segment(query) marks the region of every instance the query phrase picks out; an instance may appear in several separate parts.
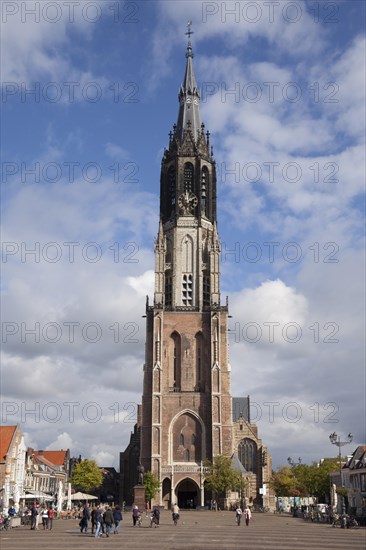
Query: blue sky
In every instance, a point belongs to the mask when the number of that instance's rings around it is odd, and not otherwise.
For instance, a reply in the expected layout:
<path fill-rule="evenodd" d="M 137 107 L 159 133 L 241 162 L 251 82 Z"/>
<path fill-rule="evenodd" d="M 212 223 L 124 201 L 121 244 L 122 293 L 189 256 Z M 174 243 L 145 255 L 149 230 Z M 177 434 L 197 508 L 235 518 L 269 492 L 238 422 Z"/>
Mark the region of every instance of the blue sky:
<path fill-rule="evenodd" d="M 222 243 L 222 302 L 228 294 L 231 318 L 230 351 L 233 395 L 250 395 L 262 438 L 269 446 L 276 467 L 292 454 L 308 462 L 334 454 L 328 439 L 330 432 L 354 433 L 354 444 L 365 444 L 364 297 L 365 87 L 365 4 L 361 2 L 187 2 L 118 2 L 98 0 L 70 5 L 63 2 L 2 3 L 2 225 L 3 323 L 2 367 L 3 423 L 21 422 L 28 444 L 40 448 L 71 448 L 71 453 L 94 457 L 102 465 L 118 465 L 118 454 L 127 444 L 142 389 L 145 295 L 153 296 L 153 240 L 158 228 L 158 200 L 161 158 L 178 111 L 177 93 L 184 74 L 187 19 L 193 20 L 194 71 L 201 90 L 201 113 L 211 138 L 217 164 L 219 232 Z"/>

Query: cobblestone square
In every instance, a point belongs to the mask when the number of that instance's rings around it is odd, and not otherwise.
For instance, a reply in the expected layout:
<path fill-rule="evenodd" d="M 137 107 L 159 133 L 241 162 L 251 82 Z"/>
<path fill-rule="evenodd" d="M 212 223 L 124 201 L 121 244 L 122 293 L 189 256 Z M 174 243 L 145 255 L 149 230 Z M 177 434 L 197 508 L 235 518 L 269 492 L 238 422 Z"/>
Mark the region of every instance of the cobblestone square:
<path fill-rule="evenodd" d="M 257 513 L 253 514 L 249 528 L 244 524 L 238 527 L 235 522 L 234 512 L 182 511 L 178 526 L 173 525 L 170 512 L 164 511 L 161 516 L 161 524 L 159 528 L 149 528 L 149 518 L 144 516 L 141 527 L 133 527 L 130 512 L 125 513 L 120 534 L 97 539 L 89 533 L 81 535 L 77 520 L 55 520 L 53 531 L 31 531 L 28 526 L 0 532 L 0 550 L 57 550 L 103 548 L 137 550 L 143 549 L 156 550 L 221 550 L 225 549 L 268 550 L 364 550 L 366 545 L 366 528 L 348 529 L 334 528 L 327 524 L 306 522 L 302 519 L 289 516 Z"/>

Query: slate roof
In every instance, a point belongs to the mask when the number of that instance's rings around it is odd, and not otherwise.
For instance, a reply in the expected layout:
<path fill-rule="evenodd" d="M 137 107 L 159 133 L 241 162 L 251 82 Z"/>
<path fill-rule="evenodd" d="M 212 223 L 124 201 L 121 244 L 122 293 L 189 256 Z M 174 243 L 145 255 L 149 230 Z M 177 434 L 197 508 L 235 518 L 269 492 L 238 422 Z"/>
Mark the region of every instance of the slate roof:
<path fill-rule="evenodd" d="M 235 453 L 234 453 L 231 458 L 232 468 L 236 469 L 234 470 L 238 470 L 242 473 L 246 473 L 247 471 L 242 464 L 239 459 L 238 455 Z"/>

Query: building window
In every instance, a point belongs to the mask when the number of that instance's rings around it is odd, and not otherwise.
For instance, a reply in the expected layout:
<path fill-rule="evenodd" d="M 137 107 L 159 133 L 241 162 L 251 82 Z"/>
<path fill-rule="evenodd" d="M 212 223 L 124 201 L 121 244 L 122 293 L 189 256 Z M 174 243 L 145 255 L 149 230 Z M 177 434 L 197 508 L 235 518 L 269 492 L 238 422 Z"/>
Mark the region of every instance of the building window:
<path fill-rule="evenodd" d="M 172 277 L 170 273 L 166 273 L 165 278 L 165 305 L 167 306 L 171 306 L 172 304 Z"/>
<path fill-rule="evenodd" d="M 184 436 L 181 432 L 179 439 L 179 444 L 182 446 L 184 446 Z"/>
<path fill-rule="evenodd" d="M 169 170 L 168 176 L 169 182 L 170 202 L 173 207 L 175 206 L 176 198 L 176 180 L 175 169 L 172 165 Z"/>
<path fill-rule="evenodd" d="M 185 449 L 184 457 L 185 461 L 189 462 L 190 460 L 190 453 L 189 449 Z"/>
<path fill-rule="evenodd" d="M 180 392 L 181 372 L 181 346 L 180 337 L 178 333 L 174 332 L 171 337 L 171 348 L 172 364 L 173 370 L 169 372 L 172 382 L 172 388 L 174 392 Z"/>
<path fill-rule="evenodd" d="M 196 435 L 194 434 L 192 434 L 191 439 L 191 444 L 194 445 L 195 445 L 196 441 Z"/>
<path fill-rule="evenodd" d="M 210 277 L 208 276 L 204 276 L 203 279 L 203 301 L 204 305 L 210 305 Z"/>
<path fill-rule="evenodd" d="M 204 381 L 203 353 L 204 348 L 203 343 L 203 337 L 202 332 L 198 332 L 195 337 L 195 349 L 196 361 L 195 384 L 195 391 L 199 392 L 203 391 Z"/>
<path fill-rule="evenodd" d="M 360 473 L 360 484 L 361 492 L 366 492 L 366 474 L 362 473 L 361 475 Z"/>
<path fill-rule="evenodd" d="M 192 275 L 190 274 L 185 274 L 183 275 L 182 288 L 182 301 L 183 305 L 187 306 L 191 306 L 193 303 L 192 281 Z"/>
<path fill-rule="evenodd" d="M 238 452 L 239 459 L 246 470 L 256 473 L 257 471 L 257 446 L 255 442 L 249 438 L 245 438 L 239 443 Z"/>
<path fill-rule="evenodd" d="M 184 191 L 190 193 L 194 191 L 194 174 L 193 165 L 190 163 L 186 163 L 184 166 Z"/>
<path fill-rule="evenodd" d="M 203 167 L 201 177 L 201 212 L 205 215 L 207 215 L 208 200 L 208 196 L 209 178 L 207 167 Z"/>
<path fill-rule="evenodd" d="M 178 373 L 177 374 L 178 368 L 178 354 L 177 349 L 176 340 L 174 341 L 173 356 L 173 360 L 174 378 L 174 386 L 176 389 L 177 385 L 177 381 Z"/>
<path fill-rule="evenodd" d="M 202 359 L 201 339 L 202 338 L 198 338 L 197 341 L 197 381 L 198 385 L 200 385 L 201 379 Z"/>

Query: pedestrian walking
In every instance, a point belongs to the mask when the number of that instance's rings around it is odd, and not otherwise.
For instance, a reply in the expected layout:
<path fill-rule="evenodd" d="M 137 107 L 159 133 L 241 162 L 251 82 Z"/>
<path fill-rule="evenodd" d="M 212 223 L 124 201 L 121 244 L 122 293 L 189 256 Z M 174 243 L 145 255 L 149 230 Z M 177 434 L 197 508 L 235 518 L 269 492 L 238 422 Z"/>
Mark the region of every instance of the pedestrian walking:
<path fill-rule="evenodd" d="M 106 531 L 106 535 L 108 538 L 110 534 L 112 529 L 113 521 L 114 521 L 112 509 L 109 507 L 108 506 L 104 513 L 103 519 L 105 524 Z"/>
<path fill-rule="evenodd" d="M 36 528 L 36 519 L 38 515 L 38 511 L 37 508 L 36 503 L 34 503 L 31 509 L 31 530 L 35 530 Z"/>
<path fill-rule="evenodd" d="M 120 523 L 122 520 L 123 519 L 121 510 L 119 506 L 116 506 L 113 511 L 114 529 L 114 534 L 119 534 Z"/>
<path fill-rule="evenodd" d="M 96 538 L 100 536 L 102 536 L 103 528 L 103 522 L 104 524 L 103 517 L 103 510 L 100 505 L 99 507 L 98 505 L 96 512 L 96 527 L 95 536 Z"/>
<path fill-rule="evenodd" d="M 83 508 L 81 520 L 79 524 L 80 526 L 80 532 L 84 532 L 87 533 L 88 526 L 88 522 L 90 518 L 90 512 L 89 505 L 87 504 L 85 504 L 84 508 Z"/>
<path fill-rule="evenodd" d="M 172 510 L 172 517 L 175 527 L 177 524 L 180 516 L 179 515 L 179 511 L 180 511 L 178 506 L 177 503 L 175 503 Z"/>
<path fill-rule="evenodd" d="M 94 534 L 96 527 L 96 519 L 97 509 L 94 505 L 91 511 L 91 533 Z"/>
<path fill-rule="evenodd" d="M 244 510 L 244 514 L 246 526 L 249 526 L 249 524 L 251 517 L 251 511 L 247 504 Z"/>
<path fill-rule="evenodd" d="M 53 526 L 54 513 L 54 509 L 51 505 L 48 510 L 48 524 L 49 530 L 52 530 Z"/>
<path fill-rule="evenodd" d="M 35 529 L 38 530 L 39 528 L 39 523 L 41 518 L 41 514 L 42 512 L 40 507 L 38 503 L 36 505 L 37 511 L 36 520 Z"/>
<path fill-rule="evenodd" d="M 42 520 L 43 530 L 49 529 L 48 528 L 48 510 L 46 506 L 44 506 L 42 510 Z"/>
<path fill-rule="evenodd" d="M 242 510 L 239 505 L 236 509 L 236 521 L 238 526 L 240 526 L 243 512 L 242 511 Z"/>

